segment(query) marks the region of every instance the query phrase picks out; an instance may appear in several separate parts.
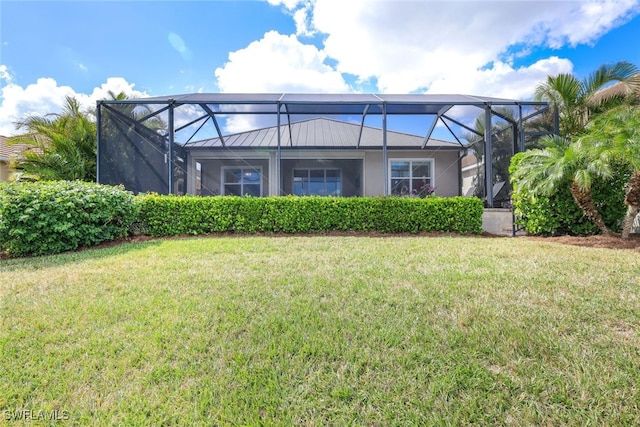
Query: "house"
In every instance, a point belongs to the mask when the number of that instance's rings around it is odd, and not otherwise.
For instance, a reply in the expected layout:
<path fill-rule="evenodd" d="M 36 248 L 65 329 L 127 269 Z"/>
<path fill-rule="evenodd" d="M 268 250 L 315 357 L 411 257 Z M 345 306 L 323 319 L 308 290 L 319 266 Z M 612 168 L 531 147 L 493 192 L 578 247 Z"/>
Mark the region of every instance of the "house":
<path fill-rule="evenodd" d="M 504 123 L 517 147 L 526 121 L 534 119 L 548 108 L 547 103 L 461 95 L 303 94 L 209 94 L 200 93 L 137 99 L 99 101 L 97 107 L 98 137 L 98 183 L 121 184 L 131 191 L 179 194 L 263 196 L 298 195 L 371 196 L 423 196 L 429 194 L 444 196 L 464 195 L 463 191 L 472 182 L 489 207 L 493 206 L 492 134 L 480 134 L 470 125 L 481 114 L 486 122 Z M 482 144 L 488 158 L 463 172 L 462 158 L 471 151 L 463 134 L 476 133 L 475 144 Z M 223 133 L 224 125 L 237 116 L 247 123 L 263 123 L 235 132 Z M 511 109 L 512 115 L 503 114 L 504 109 Z M 412 124 L 402 128 L 405 121 Z"/>
<path fill-rule="evenodd" d="M 27 147 L 23 144 L 7 145 L 7 138 L 3 136 L 0 136 L 0 181 L 5 181 L 9 180 L 10 174 L 10 164 L 12 160 L 21 155 L 21 154 Z"/>
<path fill-rule="evenodd" d="M 360 125 L 327 118 L 315 118 L 292 123 L 290 129 L 281 128 L 281 163 L 279 175 L 276 160 L 278 127 L 269 127 L 226 136 L 224 146 L 219 137 L 185 144 L 183 148 L 187 154 L 187 171 L 194 171 L 187 177 L 186 193 L 209 195 L 249 195 L 254 196 L 281 195 L 375 196 L 384 194 L 383 167 L 381 145 L 382 129 Z M 387 175 L 389 194 L 423 196 L 433 193 L 445 196 L 459 195 L 459 158 L 464 148 L 459 144 L 430 138 L 423 149 L 424 137 L 392 131 L 387 132 L 388 159 Z"/>
<path fill-rule="evenodd" d="M 481 157 L 479 160 L 477 153 L 473 152 L 469 152 L 461 158 L 462 195 L 471 196 L 476 194 L 481 183 L 479 182 L 481 177 L 484 166 L 484 161 Z"/>

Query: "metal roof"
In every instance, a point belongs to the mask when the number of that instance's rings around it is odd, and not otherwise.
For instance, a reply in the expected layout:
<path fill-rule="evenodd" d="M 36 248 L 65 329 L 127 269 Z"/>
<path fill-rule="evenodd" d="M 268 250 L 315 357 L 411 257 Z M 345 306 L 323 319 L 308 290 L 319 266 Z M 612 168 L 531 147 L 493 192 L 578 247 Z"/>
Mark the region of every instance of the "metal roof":
<path fill-rule="evenodd" d="M 325 118 L 317 118 L 290 123 L 290 128 L 285 124 L 280 127 L 282 148 L 334 148 L 338 149 L 353 148 L 382 148 L 383 134 L 382 129 L 366 126 L 362 126 L 362 133 L 360 137 L 360 124 Z M 235 148 L 276 148 L 278 140 L 277 135 L 278 126 L 260 129 L 224 136 L 224 147 L 219 137 L 215 138 L 191 142 L 184 146 L 188 149 Z M 393 131 L 387 131 L 387 147 L 393 149 L 420 149 L 424 142 L 424 137 Z M 461 145 L 456 143 L 434 139 L 429 139 L 425 148 L 438 149 L 462 149 Z"/>

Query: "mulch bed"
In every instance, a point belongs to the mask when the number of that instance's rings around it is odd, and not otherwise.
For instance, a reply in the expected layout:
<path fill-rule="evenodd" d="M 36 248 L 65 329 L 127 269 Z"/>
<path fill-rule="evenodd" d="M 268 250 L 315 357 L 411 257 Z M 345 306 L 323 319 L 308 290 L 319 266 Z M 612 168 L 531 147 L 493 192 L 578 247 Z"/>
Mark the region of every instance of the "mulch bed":
<path fill-rule="evenodd" d="M 548 241 L 554 242 L 562 244 L 586 247 L 633 250 L 640 251 L 640 235 L 632 235 L 629 239 L 623 240 L 617 235 L 609 236 L 599 235 L 581 237 L 575 236 L 563 236 L 547 237 L 527 236 L 522 238 L 535 240 Z"/>

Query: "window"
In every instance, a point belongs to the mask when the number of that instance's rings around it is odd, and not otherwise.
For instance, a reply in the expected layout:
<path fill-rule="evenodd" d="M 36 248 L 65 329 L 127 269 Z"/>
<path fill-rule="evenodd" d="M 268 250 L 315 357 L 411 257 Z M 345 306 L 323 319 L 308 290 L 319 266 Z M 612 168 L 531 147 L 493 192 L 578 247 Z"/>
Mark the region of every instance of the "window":
<path fill-rule="evenodd" d="M 249 167 L 245 168 L 227 167 L 222 167 L 223 187 L 223 195 L 252 196 L 258 197 L 262 195 L 262 172 L 261 167 Z"/>
<path fill-rule="evenodd" d="M 341 169 L 294 169 L 293 174 L 293 194 L 300 196 L 307 195 L 323 195 L 340 196 L 342 191 Z"/>
<path fill-rule="evenodd" d="M 433 171 L 433 159 L 426 160 L 390 160 L 390 194 L 400 196 L 409 195 L 423 197 L 433 193 L 434 184 L 432 175 Z"/>

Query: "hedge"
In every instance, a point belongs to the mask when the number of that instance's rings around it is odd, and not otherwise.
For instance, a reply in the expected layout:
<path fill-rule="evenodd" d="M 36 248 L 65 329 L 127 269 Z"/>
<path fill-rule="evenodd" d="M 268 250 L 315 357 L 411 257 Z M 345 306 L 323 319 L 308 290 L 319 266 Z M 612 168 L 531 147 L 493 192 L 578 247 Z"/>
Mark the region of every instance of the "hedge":
<path fill-rule="evenodd" d="M 513 182 L 512 202 L 517 225 L 523 228 L 528 234 L 548 236 L 553 235 L 593 235 L 599 232 L 598 228 L 584 216 L 583 212 L 573 198 L 570 192 L 571 181 L 568 179 L 557 186 L 557 191 L 550 197 L 535 195 L 518 186 L 517 182 Z M 607 179 L 598 178 L 594 179 L 591 189 L 593 199 L 606 225 L 613 231 L 620 232 L 626 211 L 626 207 L 624 203 L 625 191 L 625 185 L 631 175 L 631 170 L 628 166 L 622 164 L 614 166 L 612 176 Z M 510 173 L 512 177 L 519 164 L 521 154 L 516 154 L 511 160 Z"/>
<path fill-rule="evenodd" d="M 338 231 L 397 233 L 414 233 L 430 231 L 469 233 L 481 233 L 483 205 L 481 199 L 461 197 L 445 198 L 440 197 L 414 198 L 386 197 L 264 197 L 258 198 L 226 196 L 201 197 L 191 196 L 144 195 L 138 197 L 140 210 L 137 225 L 142 233 L 154 236 L 165 236 L 187 234 L 193 235 L 230 232 L 241 233 L 314 233 Z"/>
<path fill-rule="evenodd" d="M 0 187 L 0 248 L 13 256 L 52 254 L 93 245 L 127 235 L 137 214 L 137 206 L 133 194 L 120 187 L 113 187 L 78 181 L 56 181 L 54 182 L 27 182 L 3 183 Z"/>

